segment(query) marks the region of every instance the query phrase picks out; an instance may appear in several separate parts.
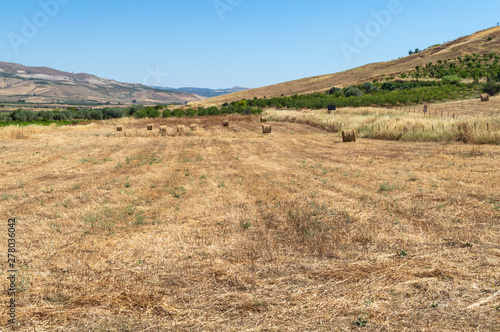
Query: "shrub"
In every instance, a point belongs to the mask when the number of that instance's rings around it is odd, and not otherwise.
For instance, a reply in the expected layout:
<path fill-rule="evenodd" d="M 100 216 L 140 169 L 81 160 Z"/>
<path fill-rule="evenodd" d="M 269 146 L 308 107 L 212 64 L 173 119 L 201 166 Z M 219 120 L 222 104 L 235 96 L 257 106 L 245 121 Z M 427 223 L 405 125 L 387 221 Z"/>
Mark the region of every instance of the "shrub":
<path fill-rule="evenodd" d="M 136 118 L 146 118 L 148 117 L 148 113 L 146 109 L 141 109 L 143 110 L 140 110 L 136 112 L 135 112 L 133 116 Z"/>
<path fill-rule="evenodd" d="M 149 107 L 145 109 L 147 110 L 146 111 L 147 117 L 152 118 L 158 118 L 160 115 L 160 113 L 158 109 L 157 108 Z"/>
<path fill-rule="evenodd" d="M 338 93 L 343 93 L 342 89 L 337 87 L 332 87 L 331 89 L 327 91 L 327 94 L 332 95 Z"/>
<path fill-rule="evenodd" d="M 39 117 L 44 120 L 53 120 L 54 113 L 49 111 L 42 111 L 38 112 L 38 117 Z"/>
<path fill-rule="evenodd" d="M 90 114 L 89 113 L 89 118 L 93 120 L 102 120 L 103 118 L 103 114 L 101 110 L 92 110 Z"/>
<path fill-rule="evenodd" d="M 198 116 L 208 116 L 209 114 L 209 113 L 208 109 L 207 109 L 203 107 L 199 107 L 197 111 Z M 224 103 L 227 104 L 229 103 Z"/>
<path fill-rule="evenodd" d="M 172 115 L 171 111 L 169 109 L 165 109 L 163 112 L 163 117 L 166 118 L 171 117 Z"/>
<path fill-rule="evenodd" d="M 208 109 L 209 116 L 210 115 L 217 115 L 221 114 L 221 109 L 218 108 L 214 106 L 213 106 Z M 246 101 L 244 104 L 246 105 Z M 239 102 L 238 104 L 240 104 Z"/>
<path fill-rule="evenodd" d="M 442 79 L 443 82 L 451 84 L 457 84 L 461 82 L 462 80 L 459 76 L 455 75 L 446 75 L 448 76 L 444 76 Z"/>
<path fill-rule="evenodd" d="M 189 117 L 193 117 L 197 116 L 197 110 L 193 109 L 187 109 L 185 112 L 186 116 Z"/>
<path fill-rule="evenodd" d="M 78 111 L 75 116 L 75 119 L 90 119 L 90 111 L 86 109 L 81 109 L 83 110 Z"/>
<path fill-rule="evenodd" d="M 377 90 L 377 88 L 374 84 L 370 82 L 366 82 L 361 85 L 361 89 L 366 93 L 371 93 Z"/>
<path fill-rule="evenodd" d="M 106 108 L 102 110 L 103 116 L 104 119 L 121 118 L 124 116 L 124 110 L 120 108 Z"/>
<path fill-rule="evenodd" d="M 497 83 L 491 80 L 484 84 L 483 83 L 482 89 L 481 87 L 482 92 L 487 93 L 491 96 L 493 96 L 500 92 L 500 85 Z"/>
<path fill-rule="evenodd" d="M 67 115 L 65 113 L 61 112 L 55 112 L 53 116 L 53 119 L 57 121 L 60 121 L 67 120 Z"/>
<path fill-rule="evenodd" d="M 27 118 L 26 111 L 22 110 L 14 110 L 10 115 L 11 119 L 14 121 L 27 121 Z"/>
<path fill-rule="evenodd" d="M 363 95 L 363 92 L 359 89 L 355 87 L 352 86 L 345 89 L 344 92 L 345 97 L 349 97 L 353 96 L 355 97 L 359 97 Z"/>
<path fill-rule="evenodd" d="M 174 109 L 172 112 L 173 115 L 177 117 L 181 117 L 185 116 L 185 111 L 181 109 Z"/>
<path fill-rule="evenodd" d="M 393 82 L 386 82 L 381 86 L 381 90 L 388 91 L 393 91 L 397 89 L 397 84 Z"/>
<path fill-rule="evenodd" d="M 136 105 L 132 106 L 127 109 L 126 110 L 126 115 L 132 116 L 137 112 L 144 109 L 144 107 L 140 105 Z"/>
<path fill-rule="evenodd" d="M 73 120 L 74 118 L 75 113 L 70 110 L 64 110 L 66 111 L 62 111 L 61 114 L 64 114 L 65 118 L 65 120 Z"/>

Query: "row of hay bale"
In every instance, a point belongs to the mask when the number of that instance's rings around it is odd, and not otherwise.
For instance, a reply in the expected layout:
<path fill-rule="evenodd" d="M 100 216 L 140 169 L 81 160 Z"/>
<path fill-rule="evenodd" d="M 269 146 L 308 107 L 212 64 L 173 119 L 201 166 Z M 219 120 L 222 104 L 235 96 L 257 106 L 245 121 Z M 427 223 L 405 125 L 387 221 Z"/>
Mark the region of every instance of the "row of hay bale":
<path fill-rule="evenodd" d="M 183 134 L 187 132 L 188 130 L 186 126 L 184 125 L 178 125 L 177 128 L 177 132 Z M 191 124 L 189 127 L 191 131 L 197 131 L 200 129 L 199 128 L 198 124 Z M 168 127 L 166 126 L 158 126 L 160 134 L 161 133 L 166 133 Z M 154 125 L 152 124 L 148 124 L 147 126 L 147 130 L 149 131 L 153 131 L 154 129 Z M 118 125 L 117 127 L 117 131 L 119 132 L 123 132 L 124 130 L 124 126 L 122 125 Z"/>
<path fill-rule="evenodd" d="M 262 125 L 262 130 L 263 134 L 267 134 L 271 133 L 272 129 L 271 125 L 265 124 L 267 125 Z M 224 120 L 223 122 L 223 126 L 225 127 L 229 127 L 229 120 Z M 260 118 L 260 122 L 264 123 L 267 122 L 267 119 L 262 117 Z"/>
<path fill-rule="evenodd" d="M 352 129 L 342 131 L 342 138 L 343 142 L 356 142 L 357 138 L 356 135 L 356 131 Z M 186 134 L 189 131 L 185 125 L 177 125 L 177 132 L 182 135 Z M 263 134 L 269 134 L 272 132 L 272 128 L 270 124 L 262 125 L 262 130 Z M 162 136 L 166 136 L 167 132 L 167 126 L 159 126 L 159 131 Z M 197 131 L 199 128 L 198 124 L 191 124 L 189 127 L 191 131 Z M 147 124 L 147 131 L 153 131 L 153 124 Z M 124 129 L 124 125 L 117 126 L 117 131 L 122 132 Z M 224 128 L 229 126 L 229 121 L 224 119 L 223 124 Z M 261 117 L 259 122 L 268 122 L 266 118 Z"/>

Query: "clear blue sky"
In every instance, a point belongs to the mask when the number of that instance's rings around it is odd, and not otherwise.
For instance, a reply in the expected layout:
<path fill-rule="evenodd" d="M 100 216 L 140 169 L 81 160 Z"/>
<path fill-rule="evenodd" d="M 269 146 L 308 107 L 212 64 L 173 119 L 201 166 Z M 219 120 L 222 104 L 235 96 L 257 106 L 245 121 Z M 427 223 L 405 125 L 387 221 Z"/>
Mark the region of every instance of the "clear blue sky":
<path fill-rule="evenodd" d="M 120 81 L 175 87 L 189 86 L 215 88 L 225 88 L 237 85 L 252 88 L 312 76 L 334 73 L 369 63 L 394 59 L 407 55 L 408 50 L 445 42 L 496 25 L 500 20 L 500 1 L 404 0 L 340 1 L 328 0 L 288 1 L 274 0 L 40 0 L 2 1 L 0 5 L 0 61 L 15 62 L 30 66 L 44 66 L 71 72 L 83 72 Z M 372 13 L 389 12 L 390 16 L 382 15 L 377 22 Z M 358 30 L 370 32 L 368 38 L 358 37 Z"/>

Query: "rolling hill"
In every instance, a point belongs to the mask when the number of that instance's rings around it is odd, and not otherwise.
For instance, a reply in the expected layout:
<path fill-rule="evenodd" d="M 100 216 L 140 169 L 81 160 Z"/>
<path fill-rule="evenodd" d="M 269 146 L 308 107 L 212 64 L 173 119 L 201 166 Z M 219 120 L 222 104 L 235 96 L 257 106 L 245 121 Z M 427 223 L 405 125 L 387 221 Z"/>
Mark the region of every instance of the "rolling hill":
<path fill-rule="evenodd" d="M 14 63 L 0 62 L 0 101 L 15 102 L 21 99 L 31 103 L 94 103 L 131 104 L 135 101 L 141 104 L 164 104 L 175 103 L 182 104 L 192 101 L 198 101 L 205 98 L 188 92 L 161 90 L 138 84 L 123 83 L 83 73 L 74 74 L 45 67 L 29 67 Z"/>
<path fill-rule="evenodd" d="M 392 76 L 398 76 L 402 73 L 413 69 L 417 66 L 423 66 L 430 62 L 451 59 L 468 54 L 500 51 L 500 27 L 493 27 L 455 40 L 441 45 L 436 45 L 418 53 L 395 60 L 370 64 L 342 72 L 320 76 L 316 76 L 234 93 L 204 100 L 200 102 L 191 103 L 197 106 L 218 105 L 225 103 L 244 99 L 261 98 L 265 97 L 270 98 L 284 95 L 307 94 L 317 92 L 325 92 L 333 86 L 344 87 L 363 83 Z"/>

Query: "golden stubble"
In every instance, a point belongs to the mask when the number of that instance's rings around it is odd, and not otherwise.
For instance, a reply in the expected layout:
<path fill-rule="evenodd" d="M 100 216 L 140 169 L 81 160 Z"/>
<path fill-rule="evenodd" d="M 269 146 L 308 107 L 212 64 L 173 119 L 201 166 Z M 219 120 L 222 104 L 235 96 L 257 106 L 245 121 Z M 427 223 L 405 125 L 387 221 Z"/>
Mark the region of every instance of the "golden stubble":
<path fill-rule="evenodd" d="M 349 330 L 365 319 L 370 330 L 459 330 L 466 326 L 471 330 L 492 331 L 499 325 L 498 296 L 472 309 L 466 309 L 499 291 L 500 227 L 499 165 L 500 149 L 493 145 L 398 142 L 358 139 L 358 143 L 341 143 L 340 136 L 300 123 L 272 122 L 272 134 L 263 135 L 259 118 L 232 116 L 228 128 L 221 127 L 222 117 L 193 119 L 122 120 L 83 127 L 56 128 L 32 134 L 29 139 L 0 141 L 1 175 L 0 216 L 18 218 L 19 277 L 24 287 L 18 297 L 20 330 L 257 330 Z M 188 126 L 191 122 L 199 124 L 201 134 L 182 136 L 148 136 L 146 125 Z M 0 232 L 0 243 L 6 253 L 6 232 Z M 126 125 L 126 132 L 116 133 L 116 124 Z M 6 321 L 5 310 L 0 314 L 1 325 Z M 3 291 L 0 301 L 6 304 L 7 296 Z"/>

